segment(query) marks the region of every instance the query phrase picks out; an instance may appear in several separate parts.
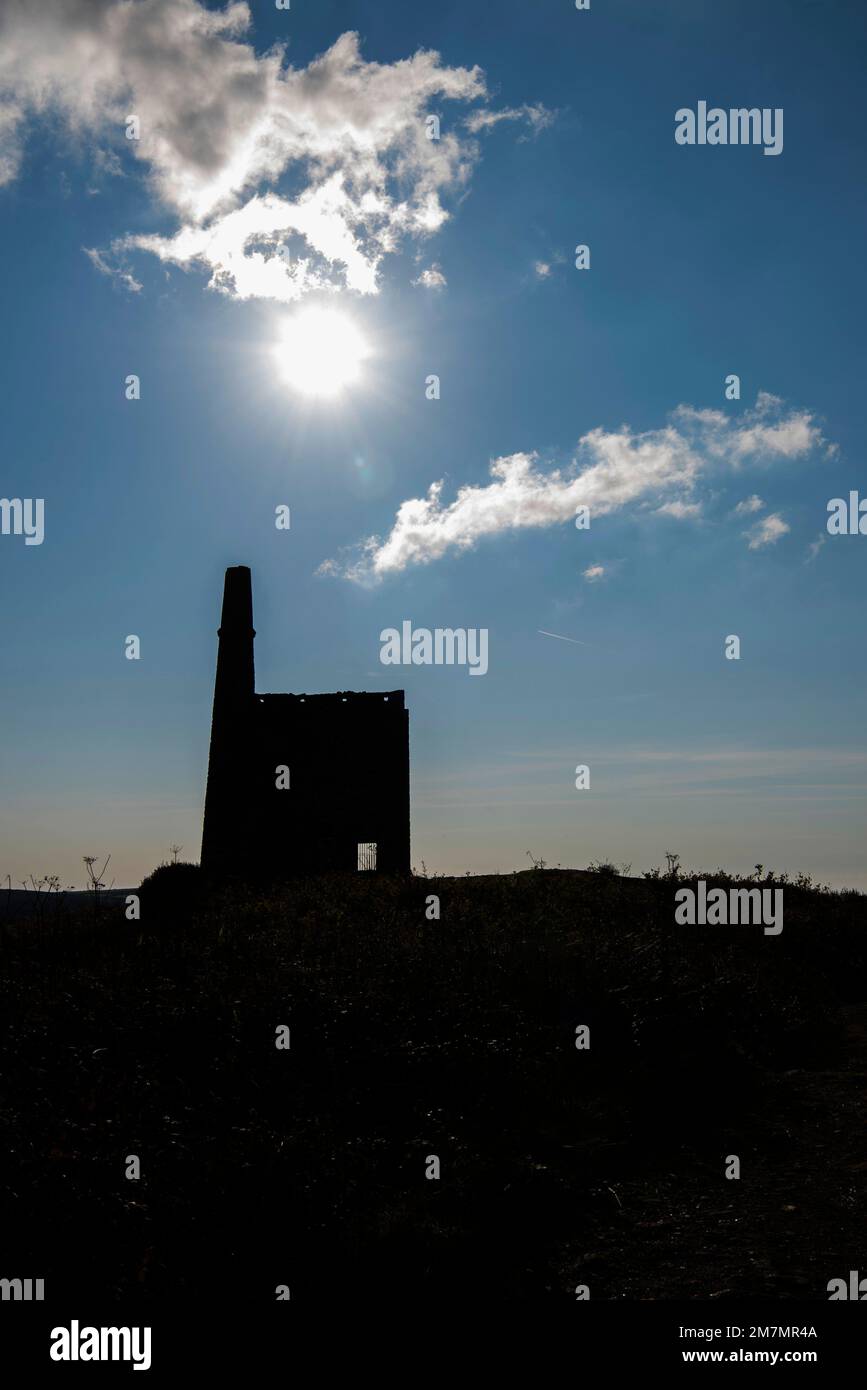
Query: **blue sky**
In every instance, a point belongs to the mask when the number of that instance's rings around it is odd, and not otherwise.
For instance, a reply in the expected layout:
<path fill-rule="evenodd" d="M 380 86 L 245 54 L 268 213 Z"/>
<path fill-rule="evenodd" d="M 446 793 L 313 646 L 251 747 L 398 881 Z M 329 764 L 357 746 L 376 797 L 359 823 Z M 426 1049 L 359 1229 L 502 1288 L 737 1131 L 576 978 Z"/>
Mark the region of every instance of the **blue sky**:
<path fill-rule="evenodd" d="M 827 536 L 828 499 L 864 490 L 865 14 L 857 4 L 594 1 L 586 13 L 563 1 L 422 6 L 295 0 L 287 13 L 265 3 L 206 10 L 191 0 L 141 0 L 121 25 L 114 0 L 88 4 L 4 5 L 0 25 L 0 242 L 3 270 L 3 496 L 45 499 L 45 542 L 0 535 L 3 610 L 0 872 L 82 882 L 81 855 L 110 853 L 118 884 L 134 883 L 177 843 L 198 858 L 222 573 L 228 564 L 252 566 L 260 691 L 406 688 L 411 720 L 414 865 L 457 874 L 528 867 L 527 852 L 567 866 L 605 857 L 646 869 L 674 850 L 693 866 L 805 870 L 833 883 L 864 887 L 864 536 Z M 268 263 L 282 243 L 312 277 L 295 285 L 242 298 L 219 248 L 233 212 L 258 217 L 265 195 L 307 209 L 330 178 L 352 195 L 322 212 L 315 245 L 263 223 L 257 245 Z M 281 369 L 278 342 L 287 322 L 324 304 L 350 319 L 371 350 L 357 381 L 335 397 L 305 397 Z M 487 627 L 490 669 L 381 666 L 379 631 L 408 619 L 420 627 Z M 698 104 L 784 109 L 784 150 L 676 145 L 674 111 Z M 608 458 L 585 531 L 571 523 L 561 491 Z M 406 547 L 397 511 L 443 480 L 431 520 Z M 529 491 L 514 474 L 507 499 L 492 493 L 491 460 L 531 455 Z M 382 572 L 347 578 L 369 536 L 397 560 Z M 193 240 L 217 229 L 210 260 L 179 261 L 178 231 Z M 359 250 L 356 274 L 333 251 L 342 236 Z M 418 141 L 428 113 L 441 116 L 441 142 Z M 124 116 L 142 111 L 140 144 L 125 140 Z M 576 764 L 591 766 L 590 791 L 574 789 Z M 574 269 L 576 244 L 591 246 L 591 269 Z M 726 635 L 740 635 L 741 660 L 724 659 Z M 276 505 L 291 506 L 291 530 L 274 528 Z M 141 660 L 124 659 L 126 635 L 141 637 Z M 727 374 L 740 375 L 741 400 L 724 399 Z M 125 399 L 125 377 L 140 376 L 141 400 Z M 440 400 L 425 399 L 428 375 L 440 377 Z M 374 217 L 358 201 L 373 189 L 380 200 Z M 534 492 L 548 521 L 531 526 Z M 446 284 L 413 284 L 434 267 Z"/>

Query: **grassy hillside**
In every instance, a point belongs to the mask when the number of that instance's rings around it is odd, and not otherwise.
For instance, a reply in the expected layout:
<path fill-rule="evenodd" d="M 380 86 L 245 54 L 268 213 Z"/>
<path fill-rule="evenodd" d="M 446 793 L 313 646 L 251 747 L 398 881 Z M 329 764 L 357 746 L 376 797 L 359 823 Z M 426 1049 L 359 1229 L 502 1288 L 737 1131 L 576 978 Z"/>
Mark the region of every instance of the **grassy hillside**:
<path fill-rule="evenodd" d="M 306 881 L 266 891 L 205 888 L 196 869 L 180 865 L 159 871 L 141 890 L 142 920 L 129 922 L 120 907 L 6 925 L 0 961 L 4 1267 L 112 1298 L 206 1296 L 213 1286 L 265 1301 L 284 1283 L 298 1300 L 383 1298 L 550 1299 L 587 1283 L 594 1298 L 737 1297 L 826 1298 L 826 1282 L 861 1263 L 867 1149 L 860 1120 L 867 1067 L 867 897 L 785 885 L 785 930 L 674 926 L 674 880 L 538 869 L 509 876 L 391 881 L 370 876 Z M 723 1177 L 728 1154 L 741 1157 L 741 1180 Z M 575 1029 L 590 1026 L 590 1050 L 575 1049 Z M 141 1160 L 141 1180 L 124 1177 L 130 1154 Z M 289 1050 L 274 1046 L 280 1024 L 292 1030 Z M 440 1180 L 424 1177 L 429 1155 L 440 1159 Z M 431 894 L 440 898 L 440 920 L 425 916 Z"/>

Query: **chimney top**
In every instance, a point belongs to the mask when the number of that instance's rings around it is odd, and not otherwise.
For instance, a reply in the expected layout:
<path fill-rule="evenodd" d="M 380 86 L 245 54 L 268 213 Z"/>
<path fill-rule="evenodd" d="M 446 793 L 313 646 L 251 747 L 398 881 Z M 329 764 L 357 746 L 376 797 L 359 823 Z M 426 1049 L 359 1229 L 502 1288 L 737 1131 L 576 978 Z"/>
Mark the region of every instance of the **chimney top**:
<path fill-rule="evenodd" d="M 240 565 L 226 568 L 225 576 L 220 635 L 225 631 L 243 632 L 252 630 L 252 595 L 251 572 L 249 567 Z"/>

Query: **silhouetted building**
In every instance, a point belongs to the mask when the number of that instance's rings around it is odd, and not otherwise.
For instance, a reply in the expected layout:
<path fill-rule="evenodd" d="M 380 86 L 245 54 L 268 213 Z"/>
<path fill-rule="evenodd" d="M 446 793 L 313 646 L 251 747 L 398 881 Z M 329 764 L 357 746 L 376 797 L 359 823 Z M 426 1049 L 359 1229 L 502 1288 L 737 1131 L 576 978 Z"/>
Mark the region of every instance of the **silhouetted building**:
<path fill-rule="evenodd" d="M 409 733 L 403 692 L 317 694 L 259 694 L 255 693 L 251 577 L 248 567 L 238 566 L 226 570 L 216 674 L 201 859 L 206 871 L 260 877 L 342 870 L 410 872 Z"/>

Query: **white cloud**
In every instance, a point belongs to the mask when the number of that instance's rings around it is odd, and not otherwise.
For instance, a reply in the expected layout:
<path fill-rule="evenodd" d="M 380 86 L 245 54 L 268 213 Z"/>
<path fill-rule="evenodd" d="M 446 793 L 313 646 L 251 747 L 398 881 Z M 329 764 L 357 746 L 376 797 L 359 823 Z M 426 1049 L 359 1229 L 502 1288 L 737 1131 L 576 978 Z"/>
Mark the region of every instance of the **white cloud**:
<path fill-rule="evenodd" d="M 118 151 L 141 162 L 157 201 L 180 223 L 175 233 L 122 236 L 111 249 L 119 258 L 141 249 L 184 267 L 204 266 L 212 287 L 232 296 L 290 301 L 313 289 L 351 289 L 364 294 L 377 292 L 381 261 L 408 237 L 425 238 L 447 220 L 446 200 L 464 192 L 480 150 L 472 135 L 502 120 L 522 121 L 536 132 L 549 122 L 549 113 L 539 106 L 476 112 L 477 122 L 461 125 L 459 117 L 436 141 L 427 139 L 425 116 L 432 102 L 476 103 L 487 96 L 480 68 L 448 67 L 433 50 L 383 65 L 362 58 L 357 34 L 348 31 L 307 67 L 291 67 L 281 46 L 259 55 L 250 40 L 251 7 L 236 0 L 220 10 L 189 0 L 6 0 L 0 9 L 0 183 L 13 180 L 20 167 L 26 130 L 32 118 L 60 116 L 73 138 L 94 143 L 103 175 L 111 174 Z M 134 113 L 140 122 L 140 140 L 125 140 L 125 119 Z M 295 240 L 288 259 L 281 254 L 288 237 Z"/>
<path fill-rule="evenodd" d="M 701 515 L 702 507 L 699 502 L 687 502 L 681 499 L 675 499 L 664 503 L 655 509 L 656 513 L 669 516 L 678 519 L 692 519 Z"/>
<path fill-rule="evenodd" d="M 773 513 L 761 519 L 750 531 L 743 533 L 748 539 L 749 548 L 753 550 L 774 543 L 790 531 L 790 527 L 778 513 Z"/>
<path fill-rule="evenodd" d="M 582 577 L 589 583 L 597 582 L 603 578 L 606 572 L 605 567 L 600 564 L 588 566 L 582 573 Z"/>
<path fill-rule="evenodd" d="M 707 429 L 707 446 L 710 452 L 736 465 L 747 458 L 794 458 L 802 455 L 813 447 L 816 430 L 811 414 L 803 411 L 793 411 L 780 420 L 781 398 L 760 391 L 755 407 L 743 417 L 750 422 L 736 429 L 730 429 L 731 418 L 722 411 L 681 406 L 674 412 L 675 421 L 685 426 L 695 425 Z"/>
<path fill-rule="evenodd" d="M 733 510 L 733 515 L 744 515 L 753 514 L 761 510 L 765 505 L 762 499 L 754 494 L 738 503 Z"/>
<path fill-rule="evenodd" d="M 436 289 L 444 288 L 447 284 L 446 278 L 439 265 L 435 262 L 432 266 L 424 270 L 416 279 L 411 282 L 414 286 L 420 286 L 425 288 Z"/>
<path fill-rule="evenodd" d="M 538 279 L 545 279 L 551 276 L 552 270 L 551 264 L 537 259 L 534 265 L 534 271 Z"/>
<path fill-rule="evenodd" d="M 747 458 L 758 460 L 804 454 L 826 443 L 808 412 L 783 412 L 782 403 L 761 396 L 756 407 L 737 420 L 720 412 L 678 407 L 666 427 L 635 434 L 626 425 L 615 431 L 592 429 L 580 439 L 574 458 L 568 465 L 543 472 L 536 453 L 521 452 L 492 461 L 489 483 L 462 485 L 452 503 L 442 504 L 443 480 L 432 483 L 425 497 L 408 499 L 399 506 L 390 532 L 384 539 L 373 535 L 340 560 L 326 561 L 320 572 L 342 575 L 358 582 L 375 582 L 415 564 L 431 563 L 452 551 L 468 550 L 482 539 L 514 530 L 554 526 L 573 520 L 579 505 L 587 505 L 594 519 L 633 503 L 650 500 L 663 507 L 670 492 L 689 495 L 702 477 L 717 466 L 740 467 Z M 751 548 L 774 541 L 789 528 L 776 513 L 759 524 L 765 531 L 751 538 Z"/>

